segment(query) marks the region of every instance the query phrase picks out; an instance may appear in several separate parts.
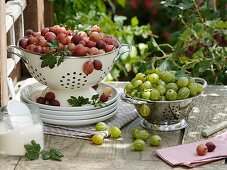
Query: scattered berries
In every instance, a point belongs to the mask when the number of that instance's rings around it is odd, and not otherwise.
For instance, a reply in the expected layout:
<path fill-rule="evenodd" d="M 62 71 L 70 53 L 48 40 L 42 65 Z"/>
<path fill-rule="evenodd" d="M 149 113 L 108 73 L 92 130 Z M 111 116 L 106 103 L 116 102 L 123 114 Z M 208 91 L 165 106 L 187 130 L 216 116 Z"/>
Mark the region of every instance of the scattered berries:
<path fill-rule="evenodd" d="M 201 156 L 203 156 L 207 154 L 208 150 L 207 146 L 204 144 L 199 144 L 196 149 L 197 154 Z"/>
<path fill-rule="evenodd" d="M 54 100 L 49 101 L 49 104 L 52 106 L 60 106 L 60 102 L 58 100 L 54 99 Z"/>
<path fill-rule="evenodd" d="M 45 98 L 49 103 L 50 101 L 55 99 L 55 94 L 52 92 L 48 92 L 45 94 Z"/>
<path fill-rule="evenodd" d="M 102 94 L 100 97 L 100 101 L 104 102 L 108 101 L 109 97 L 108 95 Z"/>
<path fill-rule="evenodd" d="M 47 92 L 44 97 L 41 96 L 36 99 L 36 103 L 45 104 L 47 103 L 52 106 L 60 106 L 60 102 L 59 101 L 55 99 L 55 94 L 52 92 Z"/>
<path fill-rule="evenodd" d="M 103 136 L 99 135 L 100 134 L 96 134 L 94 135 L 93 135 L 91 139 L 93 143 L 97 145 L 101 145 L 102 144 L 104 140 Z"/>
<path fill-rule="evenodd" d="M 39 97 L 36 99 L 36 103 L 45 104 L 46 103 L 46 99 L 43 97 Z"/>
<path fill-rule="evenodd" d="M 208 142 L 204 145 L 206 145 L 208 149 L 208 152 L 213 152 L 214 151 L 216 147 L 214 143 L 212 142 Z"/>

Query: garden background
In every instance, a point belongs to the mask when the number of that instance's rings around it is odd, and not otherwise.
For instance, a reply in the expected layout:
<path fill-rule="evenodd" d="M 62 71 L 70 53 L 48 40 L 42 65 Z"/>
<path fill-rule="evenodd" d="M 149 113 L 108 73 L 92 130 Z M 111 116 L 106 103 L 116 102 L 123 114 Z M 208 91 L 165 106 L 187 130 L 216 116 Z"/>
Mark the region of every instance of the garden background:
<path fill-rule="evenodd" d="M 226 0 L 167 0 L 160 1 L 156 0 L 65 0 L 54 0 L 54 14 L 55 24 L 60 24 L 72 29 L 80 30 L 84 30 L 90 25 L 99 25 L 104 32 L 115 35 L 123 43 L 131 44 L 133 48 L 131 52 L 120 57 L 105 80 L 112 80 L 127 81 L 132 79 L 137 72 L 150 73 L 154 69 L 162 71 L 165 70 L 176 70 L 178 75 L 187 74 L 191 76 L 205 78 L 209 84 L 227 84 L 227 75 L 226 71 L 227 57 L 227 4 Z"/>

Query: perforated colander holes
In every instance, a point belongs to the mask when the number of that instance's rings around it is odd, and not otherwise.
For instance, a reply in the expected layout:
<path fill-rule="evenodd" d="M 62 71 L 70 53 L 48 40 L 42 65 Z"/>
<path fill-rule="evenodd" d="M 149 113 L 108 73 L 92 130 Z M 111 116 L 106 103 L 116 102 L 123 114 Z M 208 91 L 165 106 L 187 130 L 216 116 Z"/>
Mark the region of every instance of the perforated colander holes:
<path fill-rule="evenodd" d="M 39 73 L 37 69 L 35 69 L 31 66 L 27 65 L 27 67 L 29 71 L 32 76 L 33 77 L 38 81 L 45 85 L 47 85 L 47 81 L 46 80 L 41 73 Z"/>
<path fill-rule="evenodd" d="M 83 86 L 85 86 L 88 81 L 88 80 L 87 76 L 82 73 L 76 74 L 78 73 L 75 72 L 71 73 L 66 73 L 66 75 L 62 75 L 60 81 L 60 85 L 67 89 L 70 88 L 70 89 L 81 88 Z"/>
<path fill-rule="evenodd" d="M 166 117 L 172 117 L 171 111 L 169 109 L 165 109 L 165 111 L 163 112 Z"/>
<path fill-rule="evenodd" d="M 175 117 L 179 119 L 179 118 L 181 115 L 181 111 L 176 111 L 175 113 Z"/>

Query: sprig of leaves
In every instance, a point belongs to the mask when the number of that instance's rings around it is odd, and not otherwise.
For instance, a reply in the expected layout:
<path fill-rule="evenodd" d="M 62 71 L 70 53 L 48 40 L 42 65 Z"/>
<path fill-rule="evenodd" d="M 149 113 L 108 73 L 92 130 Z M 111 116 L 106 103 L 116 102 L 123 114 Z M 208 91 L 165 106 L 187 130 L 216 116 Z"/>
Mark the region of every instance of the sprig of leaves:
<path fill-rule="evenodd" d="M 41 61 L 42 59 L 41 68 L 48 67 L 51 69 L 55 67 L 55 65 L 59 66 L 63 61 L 64 63 L 64 61 L 66 57 L 69 53 L 69 50 L 60 50 L 60 51 L 58 50 L 59 42 L 56 40 L 51 41 L 53 42 L 47 43 L 50 48 L 55 51 L 55 53 L 49 54 L 44 55 L 40 57 Z M 55 57 L 57 56 L 61 56 L 59 58 Z"/>
<path fill-rule="evenodd" d="M 71 96 L 71 98 L 67 100 L 69 104 L 73 106 L 74 107 L 76 107 L 81 106 L 86 104 L 90 104 L 89 98 L 85 98 L 82 96 L 80 96 L 77 98 L 73 96 Z"/>
<path fill-rule="evenodd" d="M 99 94 L 95 95 L 93 95 L 91 99 L 92 99 L 91 104 L 95 106 L 96 107 L 101 107 L 101 108 L 106 106 L 106 103 L 105 103 L 101 101 L 100 100 Z"/>
<path fill-rule="evenodd" d="M 61 157 L 65 157 L 64 156 L 59 150 L 55 149 L 51 148 L 53 149 L 50 149 L 50 151 L 44 151 L 42 152 L 42 156 L 43 160 L 48 160 L 49 159 L 61 161 Z"/>
<path fill-rule="evenodd" d="M 87 104 L 91 104 L 95 106 L 96 107 L 104 107 L 107 105 L 104 102 L 100 101 L 99 94 L 95 94 L 97 95 L 93 95 L 91 99 L 91 101 L 89 101 L 89 98 L 85 98 L 82 96 L 80 96 L 77 98 L 73 96 L 71 96 L 71 98 L 67 100 L 70 105 L 74 107 L 82 106 L 83 105 Z"/>
<path fill-rule="evenodd" d="M 40 156 L 41 153 L 43 160 L 48 160 L 48 159 L 61 161 L 61 158 L 65 156 L 59 151 L 60 150 L 54 149 L 53 148 L 48 151 L 41 151 L 41 149 L 40 144 L 36 143 L 33 139 L 31 142 L 31 144 L 28 144 L 24 145 L 25 151 L 26 149 L 25 157 L 29 159 L 30 160 L 37 160 Z"/>

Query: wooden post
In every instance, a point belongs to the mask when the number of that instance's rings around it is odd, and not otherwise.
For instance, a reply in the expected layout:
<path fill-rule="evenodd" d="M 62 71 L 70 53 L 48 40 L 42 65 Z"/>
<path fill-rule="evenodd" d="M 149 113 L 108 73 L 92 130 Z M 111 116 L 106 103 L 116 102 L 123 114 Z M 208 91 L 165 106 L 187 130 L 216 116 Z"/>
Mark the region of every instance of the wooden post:
<path fill-rule="evenodd" d="M 45 0 L 44 1 L 44 12 L 45 18 L 44 16 L 45 27 L 49 27 L 54 25 L 54 3 L 53 1 Z"/>
<path fill-rule="evenodd" d="M 5 6 L 5 1 L 0 0 L 0 36 L 1 34 L 0 41 L 0 106 L 3 106 L 7 104 L 8 98 L 7 80 L 7 52 L 6 47 L 7 49 L 6 34 L 6 23 Z"/>
<path fill-rule="evenodd" d="M 27 6 L 25 10 L 24 11 L 24 30 L 31 29 L 34 31 L 41 31 L 41 30 L 44 26 L 44 0 L 27 0 Z M 30 75 L 26 68 L 24 64 L 22 62 L 22 75 L 27 76 L 29 76 Z"/>
<path fill-rule="evenodd" d="M 24 18 L 25 30 L 28 29 L 32 29 L 34 31 L 41 31 L 41 30 L 44 26 L 44 0 L 27 0 L 27 6 L 24 12 Z"/>

